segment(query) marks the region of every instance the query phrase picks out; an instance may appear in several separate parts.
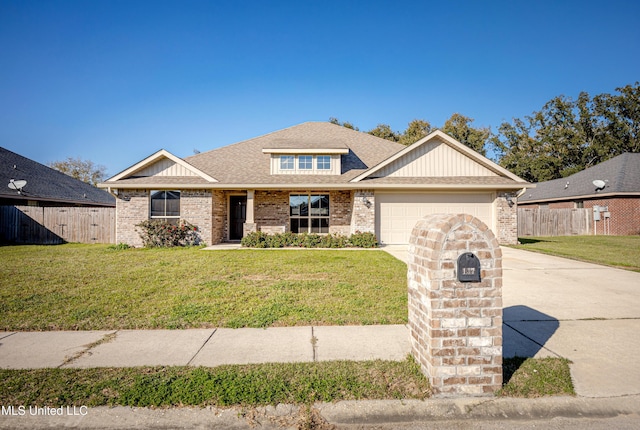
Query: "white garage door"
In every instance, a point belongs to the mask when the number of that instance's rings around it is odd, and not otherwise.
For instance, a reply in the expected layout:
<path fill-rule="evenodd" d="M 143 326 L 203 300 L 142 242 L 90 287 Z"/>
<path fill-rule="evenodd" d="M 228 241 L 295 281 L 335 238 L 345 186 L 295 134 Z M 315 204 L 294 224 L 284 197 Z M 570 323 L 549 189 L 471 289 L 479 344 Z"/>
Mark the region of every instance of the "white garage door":
<path fill-rule="evenodd" d="M 375 193 L 375 200 L 376 231 L 379 241 L 384 244 L 407 244 L 412 230 L 418 220 L 427 215 L 437 213 L 446 213 L 457 214 L 464 213 L 473 215 L 485 223 L 489 228 L 493 229 L 492 195 L 488 193 L 478 194 L 458 194 L 454 193 L 444 194 L 422 193 Z"/>

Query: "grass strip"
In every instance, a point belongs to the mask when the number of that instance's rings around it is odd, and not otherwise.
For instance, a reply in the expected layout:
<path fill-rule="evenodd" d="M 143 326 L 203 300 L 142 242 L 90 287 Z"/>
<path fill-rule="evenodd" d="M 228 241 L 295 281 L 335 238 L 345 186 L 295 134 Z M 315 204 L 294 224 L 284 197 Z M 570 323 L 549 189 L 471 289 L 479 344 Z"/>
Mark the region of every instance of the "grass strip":
<path fill-rule="evenodd" d="M 556 395 L 575 395 L 573 384 L 570 373 L 569 360 L 562 358 L 554 358 L 550 357 L 537 359 L 518 357 L 504 359 L 503 370 L 503 377 L 505 384 L 497 395 L 507 397 L 533 398 Z"/>
<path fill-rule="evenodd" d="M 212 368 L 196 367 L 155 367 L 119 368 L 0 370 L 0 404 L 8 405 L 67 406 L 106 406 L 119 405 L 137 407 L 208 406 L 261 406 L 280 403 L 309 405 L 315 402 L 331 402 L 344 400 L 399 399 L 426 399 L 431 395 L 428 381 L 420 372 L 419 367 L 412 358 L 400 362 L 379 360 L 359 362 L 347 361 L 308 363 L 288 363 L 220 366 Z M 567 360 L 554 358 L 536 359 L 513 358 L 504 360 L 505 385 L 498 395 L 512 397 L 533 397 L 574 394 Z"/>
<path fill-rule="evenodd" d="M 282 403 L 295 404 L 311 404 L 317 401 L 328 402 L 342 400 L 427 398 L 430 392 L 428 383 L 411 357 L 401 362 L 380 360 L 360 362 L 346 361 L 307 363 L 280 363 L 249 365 L 228 365 L 211 368 L 197 367 L 159 367 L 66 369 L 0 370 L 0 404 L 8 405 L 69 406 L 91 406 L 114 405 L 145 407 L 194 406 L 257 406 Z"/>

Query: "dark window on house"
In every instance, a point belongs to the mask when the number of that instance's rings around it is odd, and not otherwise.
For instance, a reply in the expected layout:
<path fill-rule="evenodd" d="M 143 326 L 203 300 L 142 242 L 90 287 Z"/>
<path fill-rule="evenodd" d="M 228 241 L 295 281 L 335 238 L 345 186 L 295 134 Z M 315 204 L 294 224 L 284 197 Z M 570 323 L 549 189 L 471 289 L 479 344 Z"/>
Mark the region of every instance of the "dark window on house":
<path fill-rule="evenodd" d="M 180 191 L 152 191 L 150 199 L 151 203 L 150 217 L 153 219 L 163 219 L 172 222 L 176 222 L 180 216 Z"/>
<path fill-rule="evenodd" d="M 293 233 L 329 233 L 329 194 L 290 194 L 290 228 Z"/>
<path fill-rule="evenodd" d="M 575 208 L 584 208 L 584 201 L 576 201 L 574 202 L 575 204 Z"/>

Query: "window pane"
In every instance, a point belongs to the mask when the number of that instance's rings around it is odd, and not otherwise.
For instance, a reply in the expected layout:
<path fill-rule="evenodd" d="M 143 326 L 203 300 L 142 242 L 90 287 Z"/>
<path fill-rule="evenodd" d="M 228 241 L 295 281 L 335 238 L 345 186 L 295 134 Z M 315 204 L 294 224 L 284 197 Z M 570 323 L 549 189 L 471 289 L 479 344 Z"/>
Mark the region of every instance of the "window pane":
<path fill-rule="evenodd" d="M 180 217 L 180 191 L 152 191 L 150 197 L 151 202 L 150 207 L 151 217 L 155 218 L 158 217 Z"/>
<path fill-rule="evenodd" d="M 314 233 L 328 233 L 329 231 L 329 219 L 327 218 L 312 218 L 311 221 L 311 232 Z"/>
<path fill-rule="evenodd" d="M 308 195 L 290 195 L 290 216 L 308 216 Z"/>
<path fill-rule="evenodd" d="M 299 233 L 299 219 L 297 218 L 291 218 L 290 223 L 290 228 L 291 232 L 295 233 Z"/>
<path fill-rule="evenodd" d="M 167 199 L 166 202 L 166 216 L 180 216 L 180 200 L 178 199 Z"/>
<path fill-rule="evenodd" d="M 312 169 L 312 156 L 300 156 L 298 157 L 299 169 L 304 170 L 308 170 Z"/>
<path fill-rule="evenodd" d="M 280 156 L 280 169 L 285 170 L 290 170 L 294 169 L 294 156 L 286 155 L 282 155 L 284 156 Z"/>
<path fill-rule="evenodd" d="M 331 166 L 331 157 L 329 156 L 318 156 L 317 159 L 317 169 L 320 170 L 330 170 Z"/>
<path fill-rule="evenodd" d="M 322 216 L 329 216 L 329 195 L 311 195 L 311 215 Z"/>

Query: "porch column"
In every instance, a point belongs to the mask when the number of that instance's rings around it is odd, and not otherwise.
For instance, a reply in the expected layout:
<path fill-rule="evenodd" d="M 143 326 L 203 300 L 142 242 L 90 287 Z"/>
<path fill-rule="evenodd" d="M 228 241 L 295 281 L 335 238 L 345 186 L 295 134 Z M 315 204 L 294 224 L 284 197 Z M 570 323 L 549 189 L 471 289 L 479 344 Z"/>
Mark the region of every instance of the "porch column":
<path fill-rule="evenodd" d="M 246 216 L 246 223 L 252 224 L 255 222 L 254 219 L 254 198 L 255 190 L 247 190 L 247 195 Z"/>
<path fill-rule="evenodd" d="M 246 215 L 245 222 L 243 226 L 243 237 L 250 233 L 257 231 L 257 225 L 255 224 L 254 211 L 254 198 L 255 190 L 247 190 L 246 211 Z"/>

